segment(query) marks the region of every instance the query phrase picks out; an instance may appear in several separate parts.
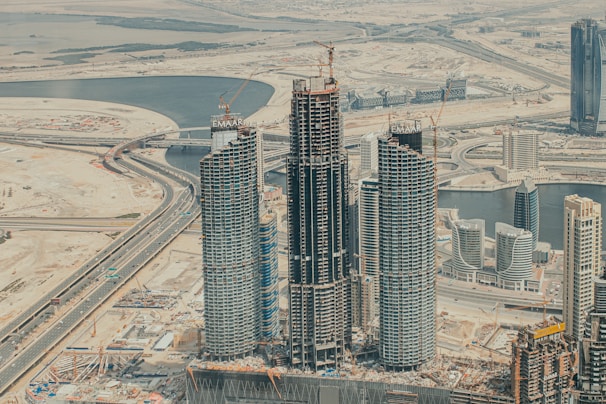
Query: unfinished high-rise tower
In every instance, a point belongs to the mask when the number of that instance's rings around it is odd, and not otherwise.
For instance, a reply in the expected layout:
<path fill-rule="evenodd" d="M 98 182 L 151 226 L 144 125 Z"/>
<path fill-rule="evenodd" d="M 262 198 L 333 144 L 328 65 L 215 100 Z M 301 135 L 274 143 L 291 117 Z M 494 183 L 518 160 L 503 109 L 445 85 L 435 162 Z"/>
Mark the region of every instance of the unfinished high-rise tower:
<path fill-rule="evenodd" d="M 422 135 L 420 121 L 407 121 L 391 124 L 387 135 L 379 138 L 379 259 L 380 281 L 380 312 L 379 353 L 382 363 L 387 369 L 398 370 L 414 369 L 432 359 L 436 352 L 436 221 L 436 203 L 434 162 L 422 154 Z"/>
<path fill-rule="evenodd" d="M 343 144 L 343 131 L 339 103 L 339 91 L 332 73 L 329 78 L 313 77 L 308 80 L 299 79 L 293 82 L 290 123 L 290 151 L 287 162 L 290 313 L 290 353 L 292 365 L 314 369 L 337 366 L 343 359 L 345 348 L 351 342 L 351 317 L 349 301 L 350 291 L 348 282 L 350 269 L 347 256 L 348 234 L 348 160 Z"/>
<path fill-rule="evenodd" d="M 260 338 L 259 227 L 259 195 L 257 177 L 257 142 L 255 130 L 242 124 L 241 119 L 226 115 L 213 118 L 211 130 L 212 138 L 212 151 L 200 161 L 202 240 L 202 251 L 204 286 L 206 345 L 211 357 L 220 360 L 229 360 L 251 354 Z"/>
<path fill-rule="evenodd" d="M 533 404 L 551 403 L 556 404 L 565 404 L 570 403 L 574 372 L 573 365 L 576 361 L 576 347 L 572 339 L 564 335 L 565 324 L 557 322 L 548 322 L 539 325 L 522 329 L 518 332 L 518 336 L 512 345 L 511 380 L 512 393 L 516 403 Z"/>
<path fill-rule="evenodd" d="M 587 404 L 602 403 L 606 402 L 606 274 L 602 272 L 601 276 L 594 279 L 594 304 L 587 316 L 583 339 L 581 344 L 580 365 L 580 372 L 578 380 L 578 386 L 580 391 L 579 404 Z"/>

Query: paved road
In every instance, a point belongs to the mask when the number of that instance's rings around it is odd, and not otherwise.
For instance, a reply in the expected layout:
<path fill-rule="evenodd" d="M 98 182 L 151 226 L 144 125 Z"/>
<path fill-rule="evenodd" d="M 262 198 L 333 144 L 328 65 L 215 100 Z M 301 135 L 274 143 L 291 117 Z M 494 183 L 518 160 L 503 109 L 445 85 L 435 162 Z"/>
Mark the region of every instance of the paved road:
<path fill-rule="evenodd" d="M 35 320 L 29 323 L 38 325 L 44 323 L 45 331 L 28 345 L 15 351 L 11 341 L 20 342 L 18 336 L 11 333 L 0 349 L 0 354 L 3 358 L 0 374 L 0 394 L 4 392 L 24 373 L 38 362 L 49 349 L 53 347 L 67 335 L 103 302 L 191 223 L 199 213 L 199 193 L 197 181 L 192 181 L 195 177 L 141 158 L 137 158 L 144 166 L 152 167 L 166 176 L 181 183 L 180 188 L 175 194 L 169 182 L 158 175 L 131 162 L 122 161 L 121 165 L 134 172 L 152 177 L 162 185 L 165 192 L 165 196 L 158 215 L 149 215 L 117 241 L 119 247 L 114 249 L 110 246 L 79 270 L 85 272 L 85 276 L 79 277 L 80 281 L 68 288 L 67 281 L 62 284 L 65 298 L 61 302 L 69 306 L 58 318 L 50 318 L 34 306 L 32 310 L 38 314 L 28 317 Z M 118 271 L 113 271 L 119 278 L 105 278 L 106 271 L 109 266 L 117 267 Z M 44 297 L 41 302 L 49 301 Z M 18 327 L 17 334 L 21 332 Z"/>

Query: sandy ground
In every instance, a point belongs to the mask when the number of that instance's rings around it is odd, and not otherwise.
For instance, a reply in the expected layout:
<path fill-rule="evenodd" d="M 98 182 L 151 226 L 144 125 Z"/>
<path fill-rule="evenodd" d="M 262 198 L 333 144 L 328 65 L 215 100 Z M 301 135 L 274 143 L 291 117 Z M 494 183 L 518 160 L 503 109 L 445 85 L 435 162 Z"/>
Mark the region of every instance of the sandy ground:
<path fill-rule="evenodd" d="M 2 143 L 0 147 L 0 222 L 3 217 L 18 218 L 107 218 L 107 224 L 124 225 L 117 218 L 126 215 L 141 216 L 153 210 L 159 204 L 162 192 L 158 184 L 143 177 L 118 175 L 104 168 L 99 157 L 107 150 L 102 148 L 90 150 L 90 153 L 46 148 L 31 147 Z M 89 232 L 50 231 L 22 228 L 12 228 L 9 223 L 1 228 L 11 232 L 11 238 L 0 245 L 0 313 L 0 326 L 24 308 L 21 303 L 30 301 L 67 277 L 93 254 L 107 245 L 119 232 L 93 229 Z M 12 99 L 0 98 L 0 130 L 18 133 L 36 133 L 84 136 L 123 137 L 135 136 L 169 126 L 177 127 L 171 120 L 154 112 L 123 105 L 82 101 L 62 100 Z M 78 122 L 77 129 L 66 131 L 59 123 L 71 126 Z M 87 122 L 88 126 L 79 124 Z"/>
<path fill-rule="evenodd" d="M 343 93 L 352 90 L 371 95 L 384 88 L 399 94 L 416 87 L 426 88 L 444 84 L 449 76 L 468 78 L 470 87 L 502 89 L 504 95 L 486 100 L 448 102 L 440 119 L 441 126 L 475 121 L 501 119 L 513 121 L 514 117 L 568 111 L 568 89 L 543 86 L 540 82 L 510 70 L 457 53 L 436 44 L 390 41 L 409 28 L 395 26 L 382 33 L 382 41 L 372 39 L 376 25 L 434 22 L 479 11 L 490 12 L 522 6 L 520 1 L 451 4 L 446 0 L 398 3 L 390 1 L 334 3 L 330 1 L 302 2 L 275 1 L 260 4 L 235 0 L 192 2 L 169 0 L 135 0 L 128 3 L 108 1 L 45 0 L 25 3 L 19 0 L 3 0 L 2 9 L 10 29 L 0 31 L 0 81 L 157 75 L 210 75 L 238 77 L 264 81 L 277 90 L 267 105 L 248 119 L 269 130 L 287 133 L 292 79 L 318 74 L 318 63 L 326 62 L 326 49 L 311 42 L 315 39 L 336 42 L 335 71 Z M 88 154 L 0 144 L 0 217 L 114 217 L 150 211 L 159 202 L 160 190 L 146 179 L 120 177 L 101 168 L 95 150 Z M 66 276 L 114 236 L 104 232 L 81 233 L 14 230 L 10 239 L 0 246 L 0 268 L 0 325 L 21 310 L 22 304 Z M 176 125 L 166 117 L 130 106 L 67 100 L 0 99 L 0 130 L 26 133 L 116 137 L 133 136 Z M 523 17 L 486 18 L 455 27 L 454 37 L 479 42 L 492 49 L 564 76 L 568 74 L 568 54 L 560 49 L 537 49 L 534 43 L 561 42 L 564 50 L 568 48 L 570 23 L 589 14 L 602 15 L 603 2 L 587 0 L 570 9 L 568 2 L 553 3 L 548 11 L 530 12 Z M 184 299 L 196 300 L 196 272 L 199 248 L 197 236 L 183 235 L 138 276 L 141 283 L 186 290 Z M 90 15 L 170 18 L 256 27 L 257 31 L 221 34 L 129 29 L 97 24 Z M 127 43 L 174 43 L 191 40 L 227 44 L 220 50 L 185 52 L 170 49 L 135 53 L 99 51 L 84 64 L 69 65 L 49 59 L 60 49 L 115 46 Z M 410 118 L 421 119 L 424 127 L 429 125 L 429 117 L 438 115 L 439 104 L 426 104 L 345 114 L 345 135 L 354 136 L 383 129 L 391 114 L 393 119 Z M 439 308 L 449 312 L 444 321 L 444 331 L 460 343 L 475 337 L 491 319 L 480 319 L 475 311 Z M 108 326 L 91 345 L 109 342 L 118 331 Z M 522 39 L 519 30 L 534 28 L 542 33 L 542 39 Z M 310 26 L 298 20 L 262 20 L 286 15 L 301 19 L 312 18 L 322 20 Z M 21 13 L 41 13 L 35 23 L 24 21 Z M 62 22 L 63 14 L 81 15 L 79 21 Z M 480 26 L 495 28 L 485 35 L 477 35 Z M 522 5 L 529 6 L 546 3 L 540 0 L 529 0 Z M 550 101 L 535 102 L 541 93 L 549 95 Z M 523 89 L 514 102 L 512 89 Z M 338 22 L 360 22 L 356 28 Z M 451 315 L 461 324 L 453 326 Z M 162 55 L 163 59 L 141 60 Z M 285 262 L 281 255 L 282 275 Z"/>

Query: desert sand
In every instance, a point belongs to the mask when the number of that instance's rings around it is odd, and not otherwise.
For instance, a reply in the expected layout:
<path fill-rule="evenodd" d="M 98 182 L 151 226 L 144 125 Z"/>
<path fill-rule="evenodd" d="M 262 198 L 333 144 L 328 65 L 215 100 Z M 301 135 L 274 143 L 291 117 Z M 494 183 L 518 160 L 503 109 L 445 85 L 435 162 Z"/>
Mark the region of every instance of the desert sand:
<path fill-rule="evenodd" d="M 448 23 L 450 17 L 483 12 L 486 17 L 452 27 L 454 37 L 479 43 L 499 53 L 566 77 L 569 73 L 568 54 L 560 49 L 538 49 L 535 43 L 561 43 L 564 50 L 569 46 L 569 24 L 586 15 L 602 16 L 603 2 L 595 1 L 549 3 L 548 7 L 529 9 L 548 2 L 540 0 L 467 2 L 454 4 L 445 0 L 429 2 L 290 2 L 285 0 L 258 3 L 233 0 L 194 2 L 171 0 L 136 0 L 131 2 L 56 0 L 28 2 L 4 0 L 2 9 L 11 28 L 0 32 L 0 81 L 163 75 L 229 76 L 266 82 L 276 89 L 269 103 L 247 120 L 273 131 L 287 133 L 290 96 L 293 78 L 313 76 L 328 59 L 326 49 L 312 41 L 335 42 L 335 73 L 343 93 L 352 90 L 371 95 L 385 88 L 397 94 L 419 87 L 443 86 L 448 77 L 466 77 L 471 88 L 491 94 L 492 98 L 448 103 L 439 121 L 442 126 L 482 120 L 505 120 L 546 113 L 568 114 L 568 89 L 545 85 L 539 80 L 433 43 L 403 41 L 410 24 Z M 157 205 L 161 192 L 157 185 L 144 178 L 119 176 L 102 169 L 98 157 L 105 150 L 93 149 L 88 153 L 27 147 L 0 142 L 0 224 L 3 217 L 102 217 L 113 223 L 122 215 L 146 213 Z M 0 326 L 22 309 L 24 303 L 66 276 L 116 236 L 114 231 L 79 232 L 30 230 L 19 228 L 0 248 Z M 177 125 L 159 114 L 129 106 L 68 100 L 0 99 L 0 132 L 115 137 L 134 136 Z M 254 27 L 254 31 L 219 33 L 130 29 L 96 23 L 98 15 L 110 16 L 168 18 Z M 345 136 L 355 136 L 383 129 L 389 117 L 421 119 L 423 127 L 429 126 L 429 117 L 437 114 L 440 104 L 423 104 L 345 114 Z M 128 53 L 99 49 L 83 63 L 70 65 L 53 59 L 61 49 L 104 47 L 132 43 L 174 44 L 185 40 L 224 44 L 220 50 L 185 52 L 173 48 Z M 154 269 L 171 263 L 171 249 L 141 276 L 143 281 L 154 279 Z M 184 234 L 178 247 L 194 255 L 199 247 L 194 236 Z M 521 37 L 521 29 L 536 29 L 542 33 L 541 39 Z M 499 14 L 499 10 L 529 7 L 528 11 L 517 15 Z M 36 22 L 28 22 L 22 14 L 38 13 Z M 493 30 L 478 36 L 478 29 L 490 26 Z M 179 274 L 166 272 L 166 283 Z M 78 20 L 64 20 L 66 15 L 78 15 Z M 319 20 L 313 24 L 305 23 L 306 18 Z M 550 96 L 536 103 L 542 93 Z M 329 67 L 322 66 L 322 74 L 327 74 Z M 196 259 L 188 255 L 190 267 Z M 513 90 L 520 91 L 514 101 Z"/>
<path fill-rule="evenodd" d="M 6 218 L 30 220 L 31 228 L 15 227 L 8 223 L 0 226 L 3 230 L 11 232 L 11 238 L 0 244 L 0 261 L 2 265 L 0 280 L 0 327 L 25 307 L 21 303 L 30 301 L 68 276 L 84 262 L 110 242 L 120 231 L 102 229 L 87 231 L 38 230 L 35 218 L 83 218 L 81 225 L 86 225 L 86 218 L 106 218 L 106 225 L 114 225 L 122 229 L 133 221 L 120 221 L 120 216 L 138 217 L 151 211 L 159 204 L 162 194 L 160 186 L 147 178 L 131 175 L 127 176 L 119 175 L 104 168 L 100 160 L 106 148 L 94 148 L 70 151 L 66 149 L 31 147 L 14 144 L 0 143 L 0 223 Z M 133 137 L 171 126 L 177 127 L 173 121 L 157 113 L 129 106 L 88 101 L 55 99 L 49 100 L 22 98 L 0 98 L 0 132 L 31 134 L 116 137 Z"/>

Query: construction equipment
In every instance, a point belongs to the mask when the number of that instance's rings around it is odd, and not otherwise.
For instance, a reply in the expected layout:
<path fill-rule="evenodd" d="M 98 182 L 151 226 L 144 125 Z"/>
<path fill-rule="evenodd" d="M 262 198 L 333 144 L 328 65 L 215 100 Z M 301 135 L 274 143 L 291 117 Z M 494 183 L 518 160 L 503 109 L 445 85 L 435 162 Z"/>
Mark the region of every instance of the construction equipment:
<path fill-rule="evenodd" d="M 367 275 L 366 270 L 366 264 L 367 260 L 369 260 L 377 263 L 378 259 L 374 257 L 368 257 L 364 254 L 353 254 L 354 257 L 359 259 L 360 265 L 360 274 L 365 275 Z"/>
<path fill-rule="evenodd" d="M 97 316 L 93 317 L 93 329 L 91 333 L 91 337 L 95 337 L 96 335 L 96 317 Z"/>
<path fill-rule="evenodd" d="M 271 368 L 270 368 L 268 369 L 267 370 L 267 375 L 280 399 L 282 399 L 282 396 L 279 390 L 276 385 L 274 377 L 278 379 L 282 379 L 281 378 L 280 374 L 276 372 Z"/>
<path fill-rule="evenodd" d="M 438 177 L 437 154 L 437 138 L 438 124 L 452 87 L 452 80 L 450 80 L 446 90 L 438 113 L 435 119 L 434 119 L 433 115 L 430 115 L 431 124 L 433 132 L 433 170 L 434 192 L 434 214 L 437 215 L 438 207 Z M 434 271 L 437 271 L 438 263 L 438 258 L 437 254 L 434 254 Z M 434 276 L 434 289 L 437 288 L 437 276 Z M 438 227 L 438 222 L 436 219 L 434 232 L 435 231 L 437 235 Z M 437 245 L 437 236 L 435 242 Z"/>
<path fill-rule="evenodd" d="M 494 324 L 494 328 L 497 329 L 499 328 L 498 318 L 499 316 L 499 307 L 498 307 L 500 302 L 498 301 L 496 302 L 494 307 L 493 310 L 495 313 Z"/>
<path fill-rule="evenodd" d="M 187 372 L 190 376 L 192 380 L 194 387 L 196 391 L 196 392 L 200 392 L 199 391 L 194 375 L 192 370 L 191 367 L 187 366 L 186 369 Z"/>
<path fill-rule="evenodd" d="M 519 310 L 523 310 L 529 308 L 539 307 L 543 306 L 543 324 L 546 324 L 547 317 L 546 314 L 546 307 L 549 302 L 549 301 L 544 299 L 542 302 L 527 305 L 517 306 L 512 307 L 505 309 L 508 311 Z"/>
<path fill-rule="evenodd" d="M 446 103 L 450 94 L 452 86 L 452 79 L 448 84 L 448 86 L 446 90 L 438 113 L 435 119 L 434 119 L 433 115 L 430 115 L 431 125 L 433 132 L 433 148 L 434 156 L 433 154 L 434 164 L 434 170 L 436 173 L 436 179 L 437 177 L 437 139 L 438 123 L 444 109 Z M 436 188 L 437 190 L 437 183 Z"/>
<path fill-rule="evenodd" d="M 334 79 L 333 73 L 334 73 L 333 67 L 334 53 L 334 46 L 331 41 L 328 45 L 315 40 L 313 42 L 328 49 L 329 63 L 328 62 L 329 70 L 329 77 L 330 79 Z"/>
<path fill-rule="evenodd" d="M 231 119 L 230 112 L 230 107 L 236 99 L 242 92 L 249 83 L 254 75 L 257 73 L 255 69 L 249 76 L 240 86 L 238 89 L 228 102 L 225 102 L 223 97 L 227 92 L 227 91 L 220 95 L 218 109 L 225 109 L 225 114 L 224 119 L 227 120 Z"/>

